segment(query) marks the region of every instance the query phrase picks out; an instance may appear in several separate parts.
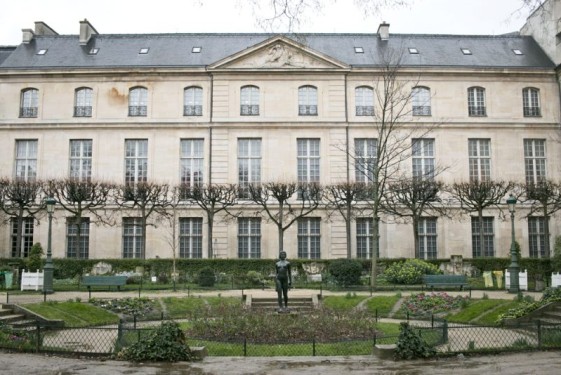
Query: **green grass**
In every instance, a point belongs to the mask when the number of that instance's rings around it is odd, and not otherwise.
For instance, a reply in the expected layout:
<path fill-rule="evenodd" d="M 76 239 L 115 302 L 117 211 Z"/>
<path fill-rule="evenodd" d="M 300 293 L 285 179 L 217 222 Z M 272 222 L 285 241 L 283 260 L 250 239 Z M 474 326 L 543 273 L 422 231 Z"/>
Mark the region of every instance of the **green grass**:
<path fill-rule="evenodd" d="M 241 298 L 233 297 L 207 297 L 203 298 L 195 297 L 163 297 L 161 300 L 165 306 L 168 316 L 173 319 L 179 319 L 188 318 L 190 313 L 194 312 L 206 305 L 215 306 L 222 304 L 220 303 L 231 304 L 241 304 Z"/>
<path fill-rule="evenodd" d="M 366 302 L 366 306 L 369 312 L 374 314 L 378 311 L 378 316 L 383 317 L 387 317 L 396 303 L 398 302 L 400 298 L 397 294 L 393 296 L 379 296 L 373 297 Z"/>
<path fill-rule="evenodd" d="M 498 320 L 499 316 L 505 313 L 509 310 L 513 308 L 519 307 L 522 303 L 515 301 L 503 301 L 504 303 L 500 305 L 494 310 L 482 316 L 476 320 L 476 324 L 487 325 L 496 325 Z"/>
<path fill-rule="evenodd" d="M 462 323 L 469 323 L 482 315 L 499 306 L 508 302 L 504 300 L 498 300 L 486 299 L 484 300 L 471 300 L 467 306 L 460 311 L 456 312 L 452 312 L 445 317 L 451 322 Z"/>
<path fill-rule="evenodd" d="M 386 323 L 378 322 L 375 327 L 377 330 L 382 332 L 386 336 L 390 336 L 399 335 L 400 329 L 400 324 L 398 323 Z"/>
<path fill-rule="evenodd" d="M 54 302 L 51 301 L 47 302 L 23 305 L 26 308 L 48 319 L 60 319 L 64 320 L 67 327 L 83 327 L 118 323 L 119 318 L 116 314 L 86 303 L 76 302 Z"/>
<path fill-rule="evenodd" d="M 322 302 L 324 306 L 335 310 L 346 311 L 352 310 L 354 308 L 362 301 L 369 297 L 364 296 L 350 295 L 344 296 L 329 296 L 323 297 Z"/>

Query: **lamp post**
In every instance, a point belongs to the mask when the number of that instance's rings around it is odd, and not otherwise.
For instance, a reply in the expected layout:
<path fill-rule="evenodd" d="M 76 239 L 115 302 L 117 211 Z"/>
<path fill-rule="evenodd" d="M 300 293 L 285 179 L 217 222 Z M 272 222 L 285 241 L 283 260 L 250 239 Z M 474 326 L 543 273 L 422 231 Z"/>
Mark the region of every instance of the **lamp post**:
<path fill-rule="evenodd" d="M 53 293 L 53 274 L 52 251 L 51 245 L 52 231 L 52 218 L 56 201 L 54 198 L 50 197 L 45 200 L 48 216 L 48 231 L 47 254 L 46 263 L 44 267 L 44 276 L 43 291 L 46 293 Z"/>
<path fill-rule="evenodd" d="M 510 250 L 511 262 L 508 269 L 510 274 L 510 278 L 509 293 L 514 293 L 518 294 L 520 292 L 519 285 L 519 272 L 518 255 L 516 250 L 515 239 L 514 218 L 516 199 L 511 193 L 507 201 L 506 200 L 511 217 L 511 245 Z"/>

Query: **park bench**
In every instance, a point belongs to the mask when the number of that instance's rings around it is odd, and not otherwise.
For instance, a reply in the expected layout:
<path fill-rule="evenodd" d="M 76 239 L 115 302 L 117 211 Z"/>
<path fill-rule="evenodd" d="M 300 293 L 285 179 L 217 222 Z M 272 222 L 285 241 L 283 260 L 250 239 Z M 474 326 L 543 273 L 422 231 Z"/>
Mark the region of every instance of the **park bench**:
<path fill-rule="evenodd" d="M 423 275 L 423 281 L 424 285 L 428 288 L 433 289 L 436 287 L 459 287 L 461 291 L 465 287 L 469 287 L 467 276 L 463 275 Z"/>
<path fill-rule="evenodd" d="M 91 287 L 108 287 L 110 291 L 112 286 L 116 286 L 119 291 L 121 286 L 126 285 L 127 276 L 82 276 L 82 285 L 87 287 L 91 298 Z"/>

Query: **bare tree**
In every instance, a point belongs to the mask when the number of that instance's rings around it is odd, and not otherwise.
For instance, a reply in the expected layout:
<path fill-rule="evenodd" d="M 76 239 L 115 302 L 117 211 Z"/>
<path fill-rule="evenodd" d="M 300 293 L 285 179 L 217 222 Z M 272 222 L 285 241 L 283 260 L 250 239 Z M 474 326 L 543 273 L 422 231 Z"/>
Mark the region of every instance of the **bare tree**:
<path fill-rule="evenodd" d="M 48 194 L 57 200 L 61 207 L 73 215 L 70 223 L 75 227 L 76 235 L 76 257 L 79 259 L 86 255 L 84 247 L 82 243 L 82 225 L 84 221 L 84 215 L 91 214 L 95 217 L 94 223 L 111 224 L 105 209 L 110 197 L 114 185 L 108 183 L 67 178 L 68 179 L 55 179 L 47 181 L 47 190 Z"/>
<path fill-rule="evenodd" d="M 440 215 L 447 215 L 447 207 L 440 202 L 439 193 L 443 188 L 444 184 L 431 178 L 427 179 L 423 178 L 402 178 L 400 180 L 390 183 L 385 193 L 383 201 L 383 206 L 385 212 L 398 217 L 411 219 L 413 228 L 414 242 L 414 253 L 416 258 L 420 258 L 419 227 L 419 222 L 423 216 L 439 214 Z"/>
<path fill-rule="evenodd" d="M 222 184 L 205 184 L 207 185 L 184 186 L 180 187 L 183 198 L 195 203 L 207 214 L 208 236 L 207 240 L 208 258 L 214 258 L 213 239 L 213 230 L 215 215 L 222 211 L 228 212 L 228 209 L 236 204 L 237 200 L 237 194 L 238 190 L 236 185 L 230 184 L 220 185 Z"/>
<path fill-rule="evenodd" d="M 249 199 L 260 207 L 261 211 L 265 212 L 270 222 L 272 222 L 277 226 L 278 238 L 278 248 L 279 254 L 284 248 L 284 232 L 296 221 L 310 214 L 317 209 L 322 200 L 322 190 L 319 184 L 311 183 L 281 182 L 270 182 L 261 184 L 249 184 Z M 298 199 L 293 199 L 294 194 L 298 194 Z"/>
<path fill-rule="evenodd" d="M 117 205 L 123 209 L 128 210 L 139 210 L 142 229 L 142 242 L 140 252 L 140 258 L 145 259 L 146 255 L 146 230 L 149 223 L 149 218 L 154 217 L 154 222 L 149 224 L 155 225 L 155 221 L 166 217 L 170 214 L 167 210 L 171 203 L 170 190 L 169 185 L 150 182 L 139 182 L 133 185 L 121 185 L 116 187 L 115 191 L 114 200 Z"/>
<path fill-rule="evenodd" d="M 502 201 L 508 192 L 512 190 L 515 186 L 514 182 L 496 181 L 482 181 L 474 179 L 468 182 L 458 182 L 453 184 L 449 190 L 453 197 L 459 202 L 462 209 L 469 213 L 477 213 L 479 229 L 479 242 L 481 246 L 481 255 L 483 256 L 489 252 L 485 247 L 483 225 L 483 211 L 489 208 L 496 207 L 502 215 Z"/>
<path fill-rule="evenodd" d="M 16 245 L 14 257 L 18 258 L 23 257 L 22 251 L 22 243 L 24 227 L 24 219 L 29 218 L 35 220 L 38 213 L 45 209 L 43 198 L 43 189 L 42 182 L 38 181 L 27 181 L 19 179 L 12 180 L 5 178 L 0 179 L 0 209 L 7 215 L 9 219 L 14 219 L 17 231 L 16 236 Z"/>
<path fill-rule="evenodd" d="M 541 180 L 534 184 L 526 184 L 523 186 L 524 190 L 524 200 L 530 203 L 530 210 L 527 217 L 537 214 L 543 215 L 544 221 L 544 238 L 545 256 L 548 257 L 550 256 L 549 226 L 550 218 L 553 214 L 561 209 L 561 184 L 550 180 Z"/>
<path fill-rule="evenodd" d="M 336 212 L 343 218 L 345 222 L 346 232 L 347 258 L 351 260 L 352 256 L 351 235 L 352 237 L 351 226 L 352 220 L 357 217 L 362 215 L 367 207 L 365 200 L 370 196 L 370 186 L 364 183 L 358 182 L 345 182 L 327 186 L 324 188 L 325 192 L 324 198 L 326 202 L 326 207 L 330 215 Z"/>

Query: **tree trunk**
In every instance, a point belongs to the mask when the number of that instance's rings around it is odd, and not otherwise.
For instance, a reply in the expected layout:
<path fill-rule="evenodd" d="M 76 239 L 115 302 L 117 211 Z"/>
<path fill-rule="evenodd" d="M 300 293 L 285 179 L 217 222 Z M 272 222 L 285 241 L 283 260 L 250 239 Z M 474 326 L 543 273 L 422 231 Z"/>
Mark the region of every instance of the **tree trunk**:
<path fill-rule="evenodd" d="M 376 288 L 377 271 L 377 267 L 379 238 L 379 219 L 376 215 L 373 219 L 373 242 L 371 258 L 372 259 L 371 266 L 371 286 L 373 289 Z"/>
<path fill-rule="evenodd" d="M 278 253 L 280 254 L 281 251 L 284 251 L 284 231 L 283 224 L 284 214 L 283 216 L 284 210 L 284 206 L 282 202 L 280 202 L 279 205 L 279 209 L 278 230 Z"/>
<path fill-rule="evenodd" d="M 420 218 L 415 215 L 413 215 L 412 220 L 414 239 L 414 254 L 415 258 L 420 259 L 421 259 L 420 248 L 419 236 L 419 232 L 418 227 L 419 219 Z"/>
<path fill-rule="evenodd" d="M 17 219 L 16 246 L 14 257 L 17 258 L 22 258 L 25 256 L 24 255 L 21 250 L 22 246 L 23 232 L 23 210 L 20 209 L 18 213 Z"/>
<path fill-rule="evenodd" d="M 549 217 L 547 214 L 547 210 L 548 209 L 544 208 L 544 244 L 545 250 L 544 255 L 545 259 L 550 257 L 550 244 L 549 235 L 550 237 L 549 228 Z"/>
<path fill-rule="evenodd" d="M 208 230 L 207 246 L 208 252 L 208 258 L 211 259 L 214 257 L 213 240 L 213 229 L 214 213 L 210 212 L 208 212 L 208 224 L 207 222 Z"/>
<path fill-rule="evenodd" d="M 347 242 L 346 240 L 347 250 L 347 258 L 350 259 L 352 258 L 352 249 L 351 242 L 352 238 L 351 233 L 351 212 L 352 208 L 351 206 L 351 202 L 347 202 L 347 214 L 345 218 L 346 232 L 346 236 Z"/>
<path fill-rule="evenodd" d="M 480 250 L 481 252 L 480 256 L 484 258 L 486 253 L 485 248 L 484 239 L 483 220 L 483 213 L 481 209 L 479 210 L 478 211 L 479 233 Z"/>

